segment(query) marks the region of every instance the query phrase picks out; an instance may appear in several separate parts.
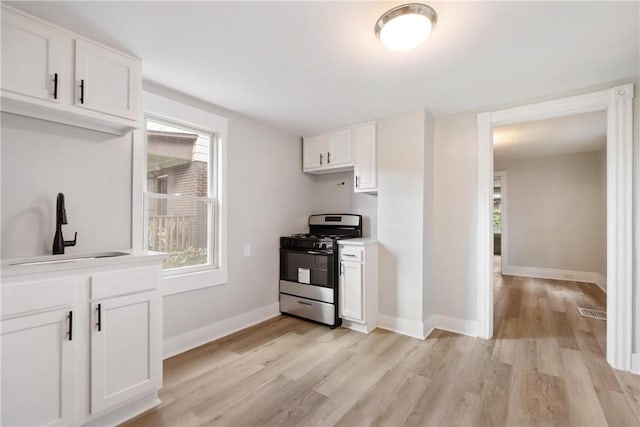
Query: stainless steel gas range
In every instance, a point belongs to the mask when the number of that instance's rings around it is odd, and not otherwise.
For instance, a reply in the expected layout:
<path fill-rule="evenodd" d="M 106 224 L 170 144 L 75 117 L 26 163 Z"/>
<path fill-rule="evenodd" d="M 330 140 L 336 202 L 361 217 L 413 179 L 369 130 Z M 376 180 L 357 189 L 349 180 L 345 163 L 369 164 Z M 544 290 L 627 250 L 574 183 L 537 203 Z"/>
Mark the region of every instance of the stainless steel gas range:
<path fill-rule="evenodd" d="M 309 233 L 280 238 L 280 312 L 312 320 L 334 327 L 341 325 L 341 320 L 338 316 L 338 249 L 337 240 L 362 237 L 362 215 L 342 214 L 323 214 L 309 216 Z"/>

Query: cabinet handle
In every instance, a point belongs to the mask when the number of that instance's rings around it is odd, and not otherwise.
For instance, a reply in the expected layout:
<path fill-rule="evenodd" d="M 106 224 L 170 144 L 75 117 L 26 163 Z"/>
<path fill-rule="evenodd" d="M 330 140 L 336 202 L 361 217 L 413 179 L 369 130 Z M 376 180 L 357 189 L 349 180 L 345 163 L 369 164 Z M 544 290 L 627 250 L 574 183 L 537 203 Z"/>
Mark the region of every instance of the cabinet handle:
<path fill-rule="evenodd" d="M 53 82 L 54 82 L 53 95 L 53 99 L 56 100 L 57 100 L 58 96 L 58 73 L 54 73 L 54 77 Z"/>
<path fill-rule="evenodd" d="M 72 341 L 73 337 L 73 311 L 69 311 L 67 318 L 68 322 L 68 340 L 71 341 Z"/>
<path fill-rule="evenodd" d="M 330 152 L 328 152 L 327 155 L 327 163 L 330 164 L 331 159 Z"/>
<path fill-rule="evenodd" d="M 80 82 L 80 98 L 79 100 L 81 104 L 84 104 L 84 79 L 81 79 Z"/>
<path fill-rule="evenodd" d="M 96 307 L 97 315 L 97 324 L 96 322 L 97 330 L 100 331 L 101 331 L 102 324 L 101 319 L 101 304 L 97 304 L 97 309 Z"/>
<path fill-rule="evenodd" d="M 359 176 L 356 175 L 355 180 L 356 178 L 356 188 L 359 188 Z"/>
<path fill-rule="evenodd" d="M 320 165 L 324 164 L 323 163 L 323 154 L 320 154 Z"/>
<path fill-rule="evenodd" d="M 343 253 L 343 256 L 348 257 L 356 257 L 356 255 L 354 254 Z"/>

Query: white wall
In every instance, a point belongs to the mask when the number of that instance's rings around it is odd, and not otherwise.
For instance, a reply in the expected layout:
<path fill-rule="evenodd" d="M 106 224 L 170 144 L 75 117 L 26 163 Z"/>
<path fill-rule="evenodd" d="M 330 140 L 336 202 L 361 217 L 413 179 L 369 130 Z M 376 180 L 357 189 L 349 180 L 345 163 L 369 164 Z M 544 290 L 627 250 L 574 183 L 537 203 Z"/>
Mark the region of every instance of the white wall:
<path fill-rule="evenodd" d="M 64 193 L 68 224 L 62 228 L 66 240 L 73 239 L 74 232 L 78 231 L 77 246 L 65 248 L 67 253 L 76 253 L 131 248 L 131 176 L 132 144 L 130 135 L 120 137 L 103 133 L 10 114 L 2 113 L 1 139 L 2 161 L 2 211 L 2 259 L 7 258 L 51 254 L 55 231 L 56 197 L 58 192 Z"/>
<path fill-rule="evenodd" d="M 409 321 L 412 326 L 423 325 L 423 221 L 425 126 L 425 111 L 414 112 L 377 120 L 378 168 L 378 188 L 377 237 L 379 244 L 379 308 L 382 320 L 386 318 L 400 319 L 399 322 Z"/>
<path fill-rule="evenodd" d="M 494 171 L 507 171 L 506 211 L 508 264 L 504 267 L 525 267 L 566 270 L 606 275 L 606 216 L 606 182 L 604 169 L 605 149 L 596 151 L 530 158 L 506 159 L 494 158 Z"/>
<path fill-rule="evenodd" d="M 476 113 L 471 112 L 452 116 L 436 117 L 434 129 L 435 146 L 434 151 L 435 164 L 434 193 L 434 263 L 435 289 L 434 296 L 439 315 L 471 321 L 477 320 L 476 255 L 477 193 L 477 134 Z"/>
<path fill-rule="evenodd" d="M 454 115 L 437 117 L 435 121 L 435 190 L 434 203 L 437 207 L 434 220 L 435 230 L 435 277 L 437 292 L 438 310 L 444 315 L 448 315 L 472 321 L 477 320 L 476 243 L 477 211 L 477 112 L 468 112 Z M 634 119 L 634 150 L 635 164 L 634 168 L 635 184 L 633 190 L 635 210 L 634 223 L 634 232 L 636 236 L 635 250 L 633 255 L 635 276 L 634 287 L 634 297 L 636 301 L 636 309 L 633 315 L 635 325 L 639 325 L 640 307 L 640 209 L 640 98 L 640 80 L 635 79 Z M 588 89 L 566 93 L 560 96 L 570 96 L 613 87 L 612 83 Z M 640 352 L 640 327 L 636 326 L 634 333 L 635 339 L 634 348 L 636 353 Z M 542 98 L 530 102 L 542 101 Z"/>

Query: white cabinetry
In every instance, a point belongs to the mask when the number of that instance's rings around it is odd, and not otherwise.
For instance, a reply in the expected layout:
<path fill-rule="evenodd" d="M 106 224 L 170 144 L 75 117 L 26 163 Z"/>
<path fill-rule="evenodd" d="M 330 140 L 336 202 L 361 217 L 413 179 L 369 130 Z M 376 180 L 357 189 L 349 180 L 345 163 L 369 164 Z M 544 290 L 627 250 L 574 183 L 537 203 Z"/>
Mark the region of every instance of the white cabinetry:
<path fill-rule="evenodd" d="M 73 333 L 73 311 L 70 307 L 29 315 L 24 315 L 1 321 L 2 347 L 2 413 L 1 424 L 5 426 L 21 425 L 26 426 L 65 426 L 74 424 L 75 367 L 75 343 Z"/>
<path fill-rule="evenodd" d="M 354 192 L 373 192 L 377 191 L 376 143 L 376 127 L 375 123 L 367 123 L 353 128 L 354 151 Z"/>
<path fill-rule="evenodd" d="M 87 109 L 136 121 L 140 113 L 141 73 L 141 68 L 139 60 L 123 55 L 112 50 L 83 40 L 76 40 L 75 49 L 75 76 L 78 96 L 75 97 L 75 105 Z"/>
<path fill-rule="evenodd" d="M 2 90 L 6 92 L 52 103 L 60 102 L 65 94 L 60 89 L 61 78 L 69 73 L 72 58 L 70 49 L 71 41 L 64 33 L 46 24 L 31 19 L 6 9 L 2 9 Z"/>
<path fill-rule="evenodd" d="M 303 138 L 303 171 L 316 174 L 320 174 L 350 170 L 353 168 L 352 132 L 350 128 Z"/>
<path fill-rule="evenodd" d="M 343 320 L 343 326 L 362 332 L 367 333 L 376 328 L 378 307 L 378 277 L 377 254 L 377 242 L 365 239 L 351 239 L 339 242 L 340 271 L 339 276 L 339 315 Z"/>
<path fill-rule="evenodd" d="M 116 424 L 158 403 L 157 390 L 162 386 L 162 336 L 161 299 L 158 290 L 163 254 L 150 255 L 151 260 L 139 261 L 130 255 L 128 264 L 88 267 L 83 263 L 68 263 L 35 265 L 32 272 L 24 272 L 32 267 L 17 267 L 21 274 L 12 274 L 17 270 L 3 263 L 1 293 L 2 315 L 0 322 L 2 358 L 1 399 L 1 425 L 48 426 L 58 425 L 75 426 L 90 423 L 105 425 Z"/>
<path fill-rule="evenodd" d="M 121 135 L 140 126 L 142 121 L 141 101 L 142 93 L 141 63 L 139 59 L 87 40 L 80 36 L 3 5 L 2 10 L 2 81 L 2 111 Z"/>
<path fill-rule="evenodd" d="M 350 166 L 353 164 L 352 143 L 352 132 L 350 128 L 342 130 L 331 132 L 327 135 L 327 167 Z"/>
<path fill-rule="evenodd" d="M 311 137 L 304 138 L 303 145 L 304 158 L 303 163 L 303 170 L 308 171 L 326 167 L 327 141 L 326 135 L 319 135 Z"/>
<path fill-rule="evenodd" d="M 340 297 L 340 316 L 345 319 L 361 322 L 364 320 L 363 291 L 362 262 L 346 260 L 340 260 L 340 267 L 339 293 Z"/>
<path fill-rule="evenodd" d="M 376 140 L 376 122 L 370 122 L 348 128 L 303 138 L 303 172 L 321 174 L 354 170 L 354 192 L 377 192 Z"/>
<path fill-rule="evenodd" d="M 101 300 L 93 303 L 94 319 L 91 338 L 91 412 L 95 413 L 128 400 L 147 391 L 153 390 L 161 385 L 161 354 L 159 329 L 161 324 L 158 292 L 151 291 Z"/>

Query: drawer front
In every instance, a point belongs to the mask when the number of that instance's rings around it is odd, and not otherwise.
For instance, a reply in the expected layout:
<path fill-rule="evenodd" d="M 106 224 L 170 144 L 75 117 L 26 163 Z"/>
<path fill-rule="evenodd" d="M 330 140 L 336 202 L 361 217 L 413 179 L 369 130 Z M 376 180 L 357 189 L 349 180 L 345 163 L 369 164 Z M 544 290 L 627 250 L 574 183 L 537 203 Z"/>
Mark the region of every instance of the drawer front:
<path fill-rule="evenodd" d="M 0 292 L 2 299 L 2 317 L 9 317 L 16 314 L 32 311 L 44 310 L 48 308 L 73 305 L 75 301 L 75 285 L 78 280 L 75 276 L 66 278 L 52 279 L 3 285 Z"/>
<path fill-rule="evenodd" d="M 349 246 L 341 246 L 339 252 L 340 250 L 340 259 L 346 261 L 355 261 L 362 262 L 363 258 L 363 249 L 359 247 Z"/>
<path fill-rule="evenodd" d="M 307 298 L 329 303 L 334 303 L 335 301 L 333 288 L 329 288 L 304 284 L 281 280 L 280 283 L 280 292 L 286 294 L 303 296 Z"/>
<path fill-rule="evenodd" d="M 296 297 L 284 294 L 280 294 L 280 312 L 287 313 L 310 319 L 327 324 L 333 324 L 335 319 L 335 306 L 331 304 L 321 302 L 299 297 Z"/>
<path fill-rule="evenodd" d="M 160 266 L 148 267 L 136 268 L 93 274 L 91 277 L 91 299 L 99 299 L 156 289 L 159 285 L 160 277 Z"/>

